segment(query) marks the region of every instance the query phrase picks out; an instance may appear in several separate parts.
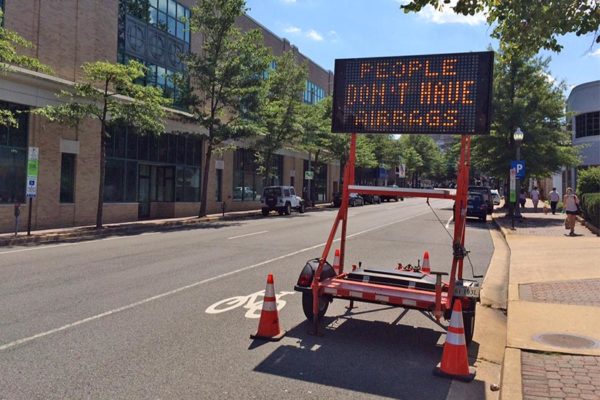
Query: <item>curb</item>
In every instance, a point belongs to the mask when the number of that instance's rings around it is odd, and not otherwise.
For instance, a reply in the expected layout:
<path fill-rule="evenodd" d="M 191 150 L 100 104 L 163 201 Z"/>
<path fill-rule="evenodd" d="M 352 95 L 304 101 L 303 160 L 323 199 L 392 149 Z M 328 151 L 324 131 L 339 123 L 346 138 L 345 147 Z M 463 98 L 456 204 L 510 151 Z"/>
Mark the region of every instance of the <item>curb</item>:
<path fill-rule="evenodd" d="M 499 400 L 514 400 L 523 398 L 522 387 L 521 358 L 521 349 L 513 348 L 505 346 L 504 357 L 501 368 L 501 374 Z M 510 265 L 511 249 L 507 237 L 510 233 L 509 229 L 504 228 L 492 217 L 494 224 L 499 228 L 508 249 L 509 263 L 508 274 L 506 307 L 507 321 L 506 343 L 508 343 L 508 315 L 510 311 L 511 295 L 510 275 L 511 271 Z"/>
<path fill-rule="evenodd" d="M 146 232 L 175 230 L 179 228 L 190 227 L 197 225 L 219 221 L 231 221 L 262 217 L 260 210 L 252 210 L 244 213 L 225 215 L 214 215 L 201 218 L 188 217 L 187 219 L 172 221 L 151 223 L 135 222 L 126 225 L 112 224 L 107 224 L 104 228 L 99 231 L 92 227 L 86 228 L 74 228 L 70 231 L 41 234 L 33 234 L 30 236 L 11 236 L 0 239 L 0 247 L 19 246 L 24 245 L 82 241 L 98 239 L 112 236 L 125 235 L 132 235 Z M 308 209 L 306 211 L 323 209 L 329 207 L 330 203 L 324 203 Z"/>

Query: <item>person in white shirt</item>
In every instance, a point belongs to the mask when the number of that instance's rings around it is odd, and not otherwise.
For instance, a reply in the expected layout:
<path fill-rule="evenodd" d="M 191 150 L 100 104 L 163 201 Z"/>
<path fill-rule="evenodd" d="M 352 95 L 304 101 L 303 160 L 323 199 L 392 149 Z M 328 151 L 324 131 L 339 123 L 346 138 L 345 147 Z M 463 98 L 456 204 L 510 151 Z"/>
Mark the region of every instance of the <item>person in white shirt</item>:
<path fill-rule="evenodd" d="M 534 187 L 532 191 L 531 189 L 530 196 L 531 197 L 533 204 L 534 208 L 534 212 L 537 212 L 537 208 L 540 198 L 540 193 L 537 188 L 538 187 Z"/>
<path fill-rule="evenodd" d="M 551 211 L 554 216 L 556 212 L 557 205 L 560 199 L 560 196 L 556 190 L 555 186 L 550 193 L 549 195 L 550 197 L 550 201 Z"/>
<path fill-rule="evenodd" d="M 578 213 L 579 200 L 575 193 L 574 194 L 570 187 L 566 189 L 566 193 L 563 198 L 563 206 L 566 212 L 567 216 L 565 227 L 570 230 L 569 236 L 575 236 L 574 230 L 576 222 L 576 216 Z"/>

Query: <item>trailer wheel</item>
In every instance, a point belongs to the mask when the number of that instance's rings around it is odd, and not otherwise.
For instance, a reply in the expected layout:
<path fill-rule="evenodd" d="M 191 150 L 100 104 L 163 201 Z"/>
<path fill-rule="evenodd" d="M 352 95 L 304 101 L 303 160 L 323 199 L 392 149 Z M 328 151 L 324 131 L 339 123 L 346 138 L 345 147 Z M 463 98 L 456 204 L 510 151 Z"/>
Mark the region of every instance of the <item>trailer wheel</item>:
<path fill-rule="evenodd" d="M 465 336 L 466 345 L 469 346 L 473 338 L 474 331 L 475 325 L 475 309 L 471 310 L 463 310 L 463 322 L 464 326 Z"/>
<path fill-rule="evenodd" d="M 312 292 L 302 292 L 302 301 L 303 311 L 308 321 L 313 321 L 313 296 Z M 328 308 L 329 303 L 329 299 L 322 295 L 319 299 L 319 306 L 318 319 L 320 320 L 325 314 Z"/>

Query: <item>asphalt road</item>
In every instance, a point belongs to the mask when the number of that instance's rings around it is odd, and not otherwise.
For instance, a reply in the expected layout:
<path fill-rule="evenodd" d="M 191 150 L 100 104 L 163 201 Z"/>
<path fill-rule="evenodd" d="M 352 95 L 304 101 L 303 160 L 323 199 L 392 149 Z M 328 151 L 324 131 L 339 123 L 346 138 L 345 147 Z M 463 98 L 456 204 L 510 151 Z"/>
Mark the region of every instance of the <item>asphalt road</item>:
<path fill-rule="evenodd" d="M 347 301 L 333 301 L 323 322 L 323 337 L 310 336 L 301 306 L 301 295 L 292 288 L 305 261 L 319 256 L 337 210 L 329 209 L 302 214 L 226 222 L 212 222 L 192 229 L 108 238 L 94 241 L 0 250 L 0 399 L 297 399 L 326 398 L 367 399 L 372 398 L 445 399 L 451 382 L 430 374 L 441 356 L 444 330 L 418 312 L 361 303 L 351 312 L 346 309 Z M 428 249 L 433 270 L 450 270 L 452 242 L 444 227 L 451 214 L 451 203 L 440 199 L 431 202 L 442 224 L 422 199 L 408 199 L 403 202 L 352 208 L 348 227 L 347 265 L 362 261 L 363 266 L 390 267 L 399 262 L 415 264 Z M 256 332 L 262 297 L 268 272 L 275 274 L 275 292 L 279 294 L 281 326 L 289 332 L 281 342 L 267 343 L 249 340 L 249 335 Z M 494 249 L 488 229 L 492 226 L 469 219 L 466 239 L 475 274 L 485 274 Z M 471 269 L 466 261 L 465 277 L 470 277 Z"/>

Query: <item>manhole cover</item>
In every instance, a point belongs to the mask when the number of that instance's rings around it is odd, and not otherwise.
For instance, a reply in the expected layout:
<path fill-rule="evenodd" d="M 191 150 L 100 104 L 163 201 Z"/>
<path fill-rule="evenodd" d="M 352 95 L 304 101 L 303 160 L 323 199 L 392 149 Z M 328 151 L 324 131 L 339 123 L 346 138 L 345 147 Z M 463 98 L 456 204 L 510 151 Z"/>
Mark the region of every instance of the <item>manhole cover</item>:
<path fill-rule="evenodd" d="M 532 338 L 536 341 L 545 344 L 557 347 L 566 348 L 593 348 L 600 347 L 600 344 L 597 340 L 581 336 L 568 334 L 556 333 L 546 333 L 542 334 L 536 335 Z"/>

